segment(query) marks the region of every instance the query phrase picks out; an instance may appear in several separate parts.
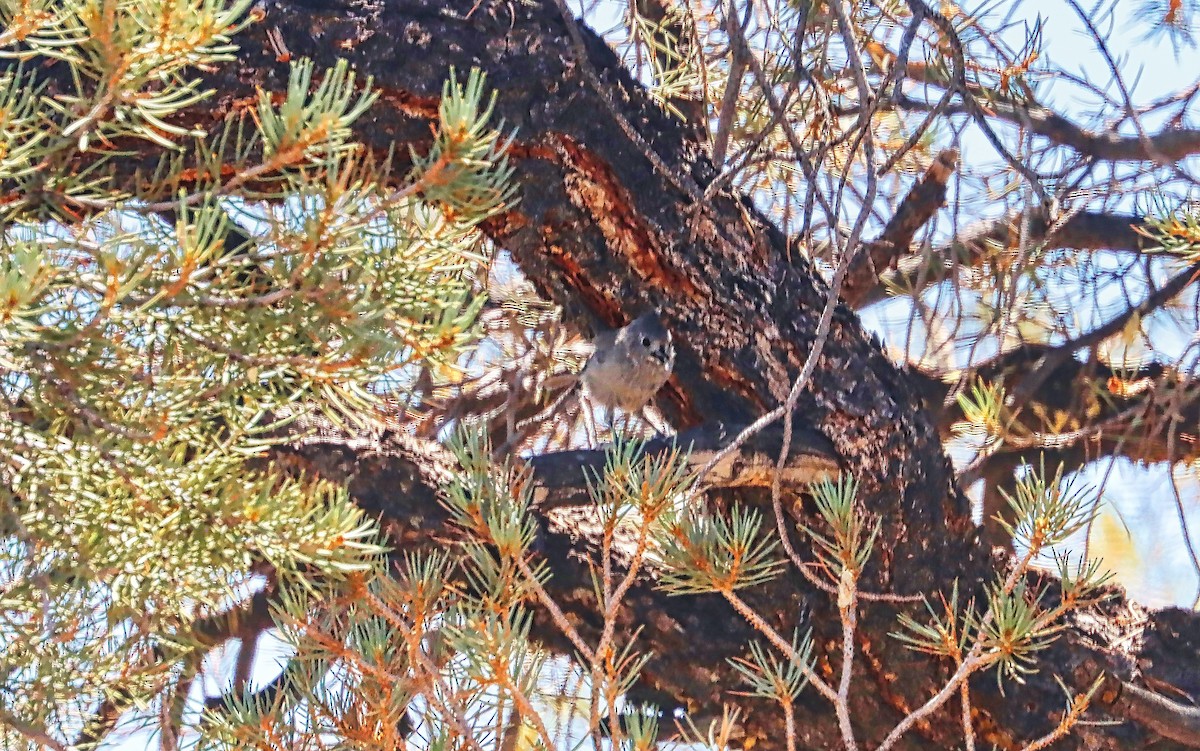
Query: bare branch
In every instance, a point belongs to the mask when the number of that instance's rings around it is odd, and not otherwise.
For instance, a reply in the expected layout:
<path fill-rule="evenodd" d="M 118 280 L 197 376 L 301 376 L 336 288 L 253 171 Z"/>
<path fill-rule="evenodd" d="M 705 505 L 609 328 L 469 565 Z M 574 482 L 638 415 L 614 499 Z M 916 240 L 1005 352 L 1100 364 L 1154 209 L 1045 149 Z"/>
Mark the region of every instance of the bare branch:
<path fill-rule="evenodd" d="M 902 201 L 878 238 L 867 244 L 868 253 L 857 258 L 842 289 L 842 299 L 853 307 L 861 307 L 861 301 L 870 292 L 879 286 L 879 270 L 894 266 L 901 254 L 907 251 L 917 231 L 929 221 L 945 201 L 947 183 L 957 166 L 958 153 L 954 148 L 940 152 L 925 173 Z"/>
<path fill-rule="evenodd" d="M 958 264 L 969 267 L 976 266 L 995 254 L 996 248 L 1016 248 L 1020 242 L 1022 227 L 1028 233 L 1026 242 L 1048 249 L 1105 250 L 1140 253 L 1154 244 L 1138 229 L 1146 227 L 1146 218 L 1138 215 L 1083 211 L 1070 216 L 1064 221 L 1055 223 L 1044 209 L 1037 209 L 983 222 L 964 231 L 962 237 L 946 245 L 898 260 L 896 269 L 882 274 L 879 285 L 862 293 L 854 305 L 859 309 L 886 299 L 889 290 L 919 293 L 922 278 L 927 285 L 944 278 L 943 270 Z"/>
<path fill-rule="evenodd" d="M 1190 748 L 1200 748 L 1200 708 L 1179 703 L 1129 682 L 1125 681 L 1120 683 L 1121 690 L 1120 697 L 1114 705 L 1115 710 L 1127 717 L 1153 730 L 1168 739 L 1173 740 Z"/>
<path fill-rule="evenodd" d="M 1123 136 L 1114 131 L 1091 132 L 1036 101 L 1020 101 L 1001 91 L 984 88 L 976 84 L 966 83 L 965 88 L 973 96 L 986 97 L 989 117 L 1024 128 L 1059 145 L 1070 147 L 1083 156 L 1102 161 L 1177 161 L 1200 152 L 1200 130 L 1184 128 L 1170 128 L 1154 134 Z M 924 84 L 943 89 L 952 88 L 937 70 L 920 62 L 908 62 L 905 73 L 906 77 Z M 936 108 L 926 102 L 902 95 L 889 103 L 900 109 L 925 112 Z M 969 103 L 953 102 L 941 109 L 946 114 L 974 114 L 975 110 Z M 872 51 L 880 60 L 895 61 L 897 55 L 876 45 Z"/>

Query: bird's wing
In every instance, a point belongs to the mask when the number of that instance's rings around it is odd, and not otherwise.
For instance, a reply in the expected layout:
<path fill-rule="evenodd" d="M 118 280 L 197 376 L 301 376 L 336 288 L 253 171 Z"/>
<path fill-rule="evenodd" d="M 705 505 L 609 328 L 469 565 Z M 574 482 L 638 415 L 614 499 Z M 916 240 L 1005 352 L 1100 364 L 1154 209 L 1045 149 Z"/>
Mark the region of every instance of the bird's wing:
<path fill-rule="evenodd" d="M 585 367 L 593 362 L 598 364 L 603 363 L 609 352 L 611 352 L 616 341 L 619 330 L 599 332 L 592 340 L 592 353 Z"/>

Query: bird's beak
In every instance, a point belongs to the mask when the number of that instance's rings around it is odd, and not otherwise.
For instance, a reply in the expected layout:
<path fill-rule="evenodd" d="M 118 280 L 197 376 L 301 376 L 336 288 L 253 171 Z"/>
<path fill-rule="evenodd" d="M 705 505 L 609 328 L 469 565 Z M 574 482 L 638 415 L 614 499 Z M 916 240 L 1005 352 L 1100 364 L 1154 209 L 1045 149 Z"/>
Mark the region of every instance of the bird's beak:
<path fill-rule="evenodd" d="M 669 361 L 669 357 L 665 347 L 657 347 L 651 351 L 651 355 L 662 364 L 666 366 Z"/>

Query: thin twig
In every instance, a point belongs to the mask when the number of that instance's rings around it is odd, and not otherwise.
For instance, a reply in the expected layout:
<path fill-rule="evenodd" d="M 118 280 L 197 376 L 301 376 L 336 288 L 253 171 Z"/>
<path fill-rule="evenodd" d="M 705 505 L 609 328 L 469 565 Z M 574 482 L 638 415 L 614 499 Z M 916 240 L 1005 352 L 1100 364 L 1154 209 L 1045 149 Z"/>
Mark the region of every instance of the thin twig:
<path fill-rule="evenodd" d="M 586 44 L 578 25 L 565 0 L 554 0 L 576 49 L 576 61 L 586 81 L 595 91 L 610 114 L 624 133 L 637 146 L 664 178 L 697 203 L 701 202 L 703 194 L 695 182 L 685 175 L 679 174 L 666 165 L 662 158 L 628 120 L 611 100 L 590 61 Z"/>
<path fill-rule="evenodd" d="M 792 661 L 818 692 L 836 706 L 839 700 L 837 693 L 808 663 L 775 629 L 765 622 L 759 614 L 751 608 L 733 590 L 721 590 L 722 595 L 747 622 L 766 637 L 777 649 Z"/>
<path fill-rule="evenodd" d="M 960 686 L 961 718 L 964 734 L 964 739 L 965 751 L 975 751 L 975 736 L 971 714 L 970 688 L 968 682 L 964 681 Z"/>
<path fill-rule="evenodd" d="M 987 140 L 1015 171 L 1025 177 L 1034 191 L 1043 202 L 1053 201 L 1053 195 L 1042 185 L 1041 178 L 1026 164 L 1012 155 L 991 126 L 988 113 L 975 97 L 965 77 L 966 65 L 963 44 L 951 21 L 939 12 L 931 8 L 922 0 L 905 0 L 914 14 L 920 13 L 934 24 L 950 46 L 953 60 L 953 77 L 949 84 L 950 90 L 956 90 L 961 95 L 966 109 Z"/>
<path fill-rule="evenodd" d="M 747 68 L 746 53 L 741 45 L 730 45 L 731 60 L 729 73 L 719 112 L 716 131 L 713 139 L 712 156 L 714 164 L 719 166 L 723 164 L 733 122 L 737 114 L 737 106 L 742 80 Z M 732 1 L 726 13 L 726 23 L 731 29 L 729 36 L 733 36 L 732 26 L 738 23 Z M 749 22 L 751 15 L 752 5 L 747 3 L 745 13 L 741 24 L 743 31 Z"/>

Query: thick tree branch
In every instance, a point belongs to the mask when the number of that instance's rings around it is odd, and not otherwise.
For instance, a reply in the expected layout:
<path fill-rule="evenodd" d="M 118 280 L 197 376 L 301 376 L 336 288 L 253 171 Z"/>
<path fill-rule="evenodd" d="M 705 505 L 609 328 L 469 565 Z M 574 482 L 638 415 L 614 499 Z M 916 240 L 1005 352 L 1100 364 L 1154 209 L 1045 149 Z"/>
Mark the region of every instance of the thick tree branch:
<path fill-rule="evenodd" d="M 1062 424 L 1074 427 L 1058 436 L 1042 431 L 1008 450 L 1025 451 L 1042 448 L 1056 452 L 1086 443 L 1095 453 L 1091 458 L 1113 452 L 1146 462 L 1168 461 L 1166 423 L 1173 420 L 1185 428 L 1186 456 L 1194 456 L 1197 421 L 1196 400 L 1200 397 L 1191 378 L 1156 363 L 1132 372 L 1127 368 L 1114 368 L 1099 361 L 1093 349 L 1106 339 L 1121 332 L 1132 319 L 1143 319 L 1169 303 L 1200 278 L 1200 263 L 1181 270 L 1138 302 L 1099 326 L 1064 343 L 1055 345 L 1027 345 L 1002 353 L 971 368 L 974 376 L 990 384 L 1004 385 L 1012 399 L 1011 409 L 1019 418 L 1034 413 L 1054 415 Z M 951 437 L 953 425 L 964 418 L 959 407 L 949 399 L 954 387 L 935 374 L 913 372 L 923 382 L 922 389 L 930 406 L 942 405 L 938 413 L 938 428 L 945 439 Z M 1189 395 L 1180 404 L 1168 397 L 1181 388 Z M 1092 349 L 1087 361 L 1077 360 L 1076 354 Z M 1096 384 L 1100 391 L 1087 385 Z"/>
<path fill-rule="evenodd" d="M 976 375 L 989 384 L 1000 385 L 1016 397 L 1008 409 L 1017 421 L 1003 442 L 966 469 L 960 479 L 966 485 L 984 479 L 983 520 L 989 541 L 1007 548 L 1009 536 L 993 518 L 997 515 L 1010 516 L 1008 504 L 998 489 L 1012 484 L 1015 471 L 1027 462 L 1043 458 L 1049 468 L 1061 464 L 1069 471 L 1106 457 L 1121 456 L 1140 462 L 1186 461 L 1200 456 L 1200 383 L 1155 363 L 1132 372 L 1100 363 L 1094 355 L 1084 363 L 1071 356 L 1075 349 L 1029 345 L 1003 354 L 978 369 Z M 941 406 L 937 425 L 946 439 L 953 437 L 955 424 L 965 418 L 959 404 L 950 398 L 957 388 L 937 376 L 914 370 L 913 377 L 921 381 L 931 407 Z M 1172 448 L 1169 438 L 1173 429 L 1177 437 Z"/>
<path fill-rule="evenodd" d="M 1059 145 L 1069 147 L 1084 156 L 1103 161 L 1177 161 L 1200 152 L 1200 129 L 1170 128 L 1144 138 L 1139 135 L 1123 136 L 1113 132 L 1092 132 L 1037 102 L 1022 102 L 1003 92 L 969 83 L 965 86 L 969 94 L 986 100 L 989 116 L 1022 127 Z M 943 90 L 950 86 L 943 72 L 922 62 L 908 61 L 906 69 L 906 78 Z M 897 56 L 877 43 L 867 46 L 878 65 L 890 67 Z M 898 108 L 913 111 L 927 111 L 932 105 L 907 96 L 902 96 L 891 103 Z M 974 109 L 961 102 L 953 102 L 942 110 L 944 114 L 960 114 L 973 115 Z"/>
<path fill-rule="evenodd" d="M 1056 143 L 1072 147 L 1083 155 L 1096 159 L 1114 161 L 1154 161 L 1161 156 L 1174 162 L 1200 152 L 1200 131 L 1189 129 L 1172 129 L 1150 136 L 1146 141 L 1137 136 L 1120 136 L 1115 133 L 1094 133 L 1084 129 L 1049 109 L 1039 105 L 1022 106 L 1014 104 L 1000 103 L 994 108 L 997 116 L 1028 128 Z"/>
<path fill-rule="evenodd" d="M 530 461 L 536 506 L 543 511 L 566 507 L 591 505 L 588 482 L 602 474 L 607 452 L 603 449 L 558 452 L 532 457 Z M 717 463 L 704 477 L 704 485 L 709 488 L 764 488 L 769 486 L 783 437 L 783 427 L 778 422 L 758 432 L 730 455 Z M 794 490 L 839 475 L 839 463 L 830 441 L 818 432 L 796 428 L 793 432 L 791 454 L 784 471 L 783 482 Z M 653 455 L 669 451 L 676 447 L 687 453 L 689 466 L 694 472 L 702 468 L 741 432 L 745 425 L 728 426 L 718 423 L 707 423 L 674 437 L 656 439 L 645 444 L 644 454 Z"/>
<path fill-rule="evenodd" d="M 1027 454 L 1041 450 L 1067 455 L 1069 448 L 1078 447 L 1081 453 L 1069 452 L 1090 461 L 1113 453 L 1146 463 L 1168 460 L 1165 426 L 1173 420 L 1182 428 L 1185 449 L 1177 459 L 1197 456 L 1200 424 L 1200 394 L 1195 383 L 1156 363 L 1132 372 L 1095 362 L 1080 362 L 1072 358 L 1049 370 L 1041 387 L 1028 395 L 1023 414 L 1025 422 L 1036 422 L 1031 413 L 1045 413 L 1069 425 L 1099 426 L 1061 432 L 1037 425 L 1018 435 L 1009 451 Z M 1009 391 L 1021 388 L 1020 374 L 1027 372 L 1047 351 L 1042 347 L 1028 347 L 1008 354 L 978 372 L 980 378 L 990 383 L 1006 385 Z M 930 401 L 947 399 L 953 388 L 938 377 L 913 374 L 924 382 Z M 956 403 L 946 404 L 939 416 L 939 428 L 950 438 L 953 425 L 964 418 Z M 1171 403 L 1170 394 L 1182 388 L 1188 395 L 1181 405 Z M 1088 383 L 1097 384 L 1098 391 L 1087 388 Z"/>
<path fill-rule="evenodd" d="M 1100 212 L 1078 212 L 1059 222 L 1052 221 L 1045 210 L 1038 208 L 1033 210 L 982 222 L 965 230 L 960 237 L 948 244 L 902 258 L 896 263 L 897 268 L 881 275 L 877 286 L 863 292 L 855 299 L 854 307 L 861 308 L 886 299 L 890 290 L 912 294 L 920 293 L 920 285 L 935 283 L 945 278 L 948 270 L 956 266 L 975 267 L 994 256 L 998 250 L 1016 249 L 1021 241 L 1023 228 L 1026 233 L 1025 242 L 1031 245 L 1041 245 L 1044 249 L 1101 250 L 1140 253 L 1153 246 L 1153 242 L 1139 231 L 1148 227 L 1143 216 Z"/>
<path fill-rule="evenodd" d="M 1121 684 L 1121 697 L 1115 705 L 1117 709 L 1129 718 L 1150 728 L 1165 738 L 1173 740 L 1192 748 L 1200 748 L 1200 707 L 1185 705 L 1131 683 L 1125 682 Z"/>
<path fill-rule="evenodd" d="M 988 99 L 988 112 L 1003 121 L 1026 128 L 1058 145 L 1070 147 L 1085 157 L 1103 161 L 1158 161 L 1162 158 L 1175 161 L 1200 153 L 1200 130 L 1172 128 L 1149 136 L 1144 140 L 1137 136 L 1121 136 L 1112 132 L 1097 133 L 1087 130 L 1047 108 L 1037 104 L 1027 105 L 1002 99 Z M 894 102 L 899 109 L 921 112 L 929 110 L 930 104 L 905 96 Z M 941 110 L 944 115 L 971 115 L 970 107 L 953 101 Z M 981 89 L 975 88 L 977 93 L 982 93 Z"/>
<path fill-rule="evenodd" d="M 860 308 L 865 297 L 879 286 L 880 270 L 893 267 L 910 246 L 917 231 L 929 221 L 945 202 L 947 183 L 957 166 L 958 151 L 951 149 L 939 153 L 925 173 L 902 201 L 878 238 L 867 244 L 868 253 L 859 255 L 852 267 L 841 290 L 843 300 L 852 307 Z"/>
<path fill-rule="evenodd" d="M 1130 306 L 1124 311 L 1103 324 L 1061 345 L 1056 346 L 1040 358 L 1029 375 L 1022 380 L 1020 387 L 1013 392 L 1014 398 L 1019 407 L 1044 384 L 1051 371 L 1082 349 L 1092 347 L 1124 330 L 1130 321 L 1142 319 L 1167 305 L 1200 277 L 1200 264 L 1194 264 L 1176 274 L 1163 285 L 1152 290 L 1140 304 Z"/>
<path fill-rule="evenodd" d="M 1170 610 L 1148 615 L 1118 601 L 1080 616 L 1047 657 L 1051 665 L 1072 666 L 1073 673 L 1094 677 L 1102 669 L 1123 683 L 1145 685 L 1135 702 L 1130 693 L 1105 692 L 1097 704 L 1158 734 L 1167 717 L 1190 717 L 1186 709 L 1160 695 L 1167 687 L 1176 695 L 1200 695 L 1200 675 L 1190 668 L 1200 657 L 1200 619 L 1185 611 Z M 740 654 L 751 634 L 720 597 L 668 597 L 645 583 L 632 589 L 619 623 L 624 638 L 641 629 L 640 643 L 656 655 L 646 669 L 646 681 L 633 689 L 630 699 L 652 701 L 667 711 L 686 706 L 693 717 L 717 710 L 717 700 L 732 702 L 754 711 L 770 711 L 749 700 L 721 692 L 722 680 L 710 671 L 727 657 Z M 440 493 L 438 486 L 423 486 L 423 480 L 454 470 L 441 448 L 389 433 L 370 440 L 341 438 L 329 432 L 289 453 L 303 458 L 305 466 L 334 472 L 329 479 L 347 483 L 362 507 L 375 509 L 387 529 L 407 530 L 403 539 L 444 547 L 446 531 L 426 504 Z M 547 586 L 588 639 L 595 637 L 596 620 L 588 562 L 599 544 L 560 511 L 536 507 L 544 533 L 538 547 L 555 572 Z M 805 592 L 803 579 L 792 576 L 751 597 L 763 607 L 830 607 L 814 592 Z M 801 695 L 801 711 L 806 713 L 804 740 L 816 748 L 833 748 L 836 730 L 826 709 L 808 693 Z M 875 661 L 885 659 L 874 630 L 894 623 L 891 608 L 880 603 L 864 612 L 863 644 Z M 1029 715 L 988 731 L 1011 742 L 1042 727 L 1040 717 L 1053 721 L 1058 704 L 1050 703 Z M 877 665 L 859 678 L 891 702 L 904 703 L 898 691 L 903 680 L 890 671 L 892 664 Z M 1129 725 L 1113 737 L 1088 734 L 1093 747 L 1113 750 L 1140 747 L 1138 725 Z M 995 711 L 1009 699 L 999 694 L 991 675 L 973 681 L 980 712 Z M 572 648 L 547 617 L 538 619 L 536 636 L 551 645 L 568 651 Z M 561 488 L 560 476 L 542 472 L 557 461 L 555 454 L 534 459 L 533 483 L 545 479 Z M 1182 745 L 1160 745 L 1155 748 L 1192 747 L 1182 729 L 1161 734 Z M 930 728 L 908 748 L 925 748 L 937 734 Z M 408 492 L 390 492 L 398 485 Z"/>
<path fill-rule="evenodd" d="M 583 64 L 556 7 L 483 2 L 466 20 L 474 2 L 392 1 L 373 6 L 314 3 L 270 6 L 268 17 L 294 53 L 326 61 L 347 54 L 391 94 L 356 134 L 374 146 L 427 142 L 430 116 L 448 69 L 482 65 L 500 94 L 496 112 L 520 130 L 512 155 L 522 201 L 484 229 L 512 255 L 542 294 L 563 306 L 569 320 L 620 325 L 644 308 L 659 307 L 678 344 L 676 371 L 665 391 L 666 413 L 683 428 L 710 420 L 749 421 L 783 400 L 811 345 L 826 293 L 812 269 L 789 258 L 783 236 L 741 197 L 719 192 L 697 207 L 687 185 L 706 186 L 718 173 L 678 124 L 651 105 L 600 38 L 582 29 L 588 62 Z M 987 576 L 991 559 L 974 538 L 963 498 L 954 490 L 937 432 L 921 412 L 913 382 L 895 370 L 846 309 L 838 309 L 819 366 L 796 411 L 800 422 L 828 437 L 842 465 L 861 481 L 863 503 L 884 519 L 886 543 L 864 586 L 879 592 L 943 591 L 955 577 L 970 588 Z M 666 598 L 649 587 L 635 587 L 620 618 L 628 637 L 638 628 L 655 657 L 632 697 L 709 714 L 734 697 L 735 677 L 721 666 L 753 637 L 748 626 L 718 598 Z M 357 456 L 346 448 L 312 442 L 299 450 L 306 461 L 349 472 L 350 492 L 408 546 L 441 535 L 436 502 L 408 504 L 427 494 L 395 470 L 408 462 L 390 449 Z M 888 671 L 857 683 L 852 701 L 865 739 L 879 736 L 938 679 L 928 661 L 898 648 L 886 635 L 894 626 L 894 612 L 879 606 L 862 615 L 862 637 Z M 555 595 L 583 625 L 596 622 L 586 539 L 547 517 L 543 549 L 554 573 Z M 796 575 L 746 593 L 751 605 L 786 633 L 798 626 L 804 602 L 831 605 Z M 1057 721 L 1000 698 L 979 704 L 1017 737 L 1035 737 Z M 826 749 L 836 744 L 839 732 L 819 700 L 805 694 L 802 703 L 804 745 Z M 251 53 L 241 55 L 239 79 L 217 84 L 224 93 L 252 83 L 271 89 L 277 63 Z M 944 744 L 958 733 L 956 717 L 936 718 L 908 748 Z M 771 712 L 749 712 L 746 733 L 769 746 L 779 744 Z M 1060 691 L 1050 678 L 1029 681 L 1024 699 L 1051 707 Z M 711 493 L 713 505 L 763 502 L 762 491 L 744 488 Z M 818 644 L 837 633 L 836 624 L 816 619 Z M 537 635 L 554 645 L 554 625 L 543 618 Z M 1114 655 L 1087 651 L 1101 665 L 1115 670 Z M 631 139 L 624 126 L 635 124 L 639 138 Z M 312 37 L 313 23 L 321 24 L 323 37 Z M 841 655 L 821 652 L 835 666 Z"/>

